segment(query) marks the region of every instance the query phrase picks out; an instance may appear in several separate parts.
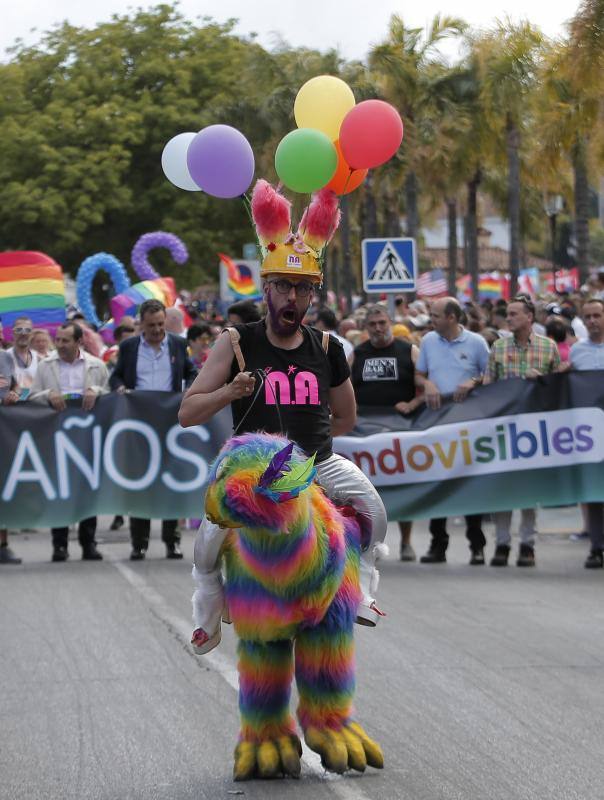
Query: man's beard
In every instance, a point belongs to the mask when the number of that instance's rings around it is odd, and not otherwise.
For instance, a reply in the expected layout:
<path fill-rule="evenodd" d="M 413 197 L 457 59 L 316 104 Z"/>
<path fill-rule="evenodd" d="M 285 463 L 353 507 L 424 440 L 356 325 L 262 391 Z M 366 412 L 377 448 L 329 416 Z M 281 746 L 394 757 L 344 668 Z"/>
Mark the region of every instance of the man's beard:
<path fill-rule="evenodd" d="M 295 333 L 299 328 L 305 313 L 301 313 L 295 304 L 289 304 L 278 311 L 273 304 L 270 294 L 267 294 L 267 302 L 272 331 L 280 336 L 289 336 Z"/>

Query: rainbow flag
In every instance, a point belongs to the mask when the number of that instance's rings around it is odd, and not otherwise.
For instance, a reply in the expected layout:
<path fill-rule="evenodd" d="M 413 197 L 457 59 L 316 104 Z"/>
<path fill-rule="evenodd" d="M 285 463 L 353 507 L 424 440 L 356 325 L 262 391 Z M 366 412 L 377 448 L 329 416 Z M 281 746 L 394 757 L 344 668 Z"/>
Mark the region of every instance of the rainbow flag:
<path fill-rule="evenodd" d="M 218 253 L 220 259 L 227 269 L 227 283 L 228 287 L 233 293 L 237 299 L 258 299 L 263 295 L 255 284 L 252 276 L 248 268 L 241 265 L 236 264 L 231 258 L 224 254 Z"/>
<path fill-rule="evenodd" d="M 167 307 L 174 305 L 177 297 L 174 278 L 168 277 L 144 281 L 134 284 L 124 292 L 111 299 L 110 306 L 114 324 L 118 325 L 123 315 L 135 315 L 140 305 L 147 299 L 158 299 Z"/>
<path fill-rule="evenodd" d="M 460 277 L 456 280 L 457 297 L 462 302 L 467 302 L 471 300 L 472 294 L 472 284 L 471 277 L 467 274 Z"/>
<path fill-rule="evenodd" d="M 498 272 L 488 273 L 479 276 L 478 287 L 479 300 L 494 299 L 498 299 L 502 297 L 504 293 L 504 289 L 502 279 Z"/>
<path fill-rule="evenodd" d="M 0 252 L 0 314 L 4 330 L 4 337 L 8 340 L 12 340 L 12 327 L 14 320 L 21 316 L 25 315 L 31 318 L 34 327 L 46 328 L 53 335 L 58 327 L 65 321 L 65 293 L 62 269 L 52 258 L 40 252 L 27 251 Z"/>

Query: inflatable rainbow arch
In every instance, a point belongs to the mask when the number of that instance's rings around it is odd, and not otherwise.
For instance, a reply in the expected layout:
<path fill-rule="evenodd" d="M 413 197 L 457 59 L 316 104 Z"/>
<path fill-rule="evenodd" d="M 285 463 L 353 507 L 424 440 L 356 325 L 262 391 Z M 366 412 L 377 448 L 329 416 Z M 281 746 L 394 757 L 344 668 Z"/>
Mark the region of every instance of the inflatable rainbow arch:
<path fill-rule="evenodd" d="M 13 251 L 0 253 L 0 315 L 3 325 L 5 339 L 11 340 L 14 320 L 21 316 L 28 316 L 32 321 L 34 327 L 47 329 L 53 335 L 58 327 L 65 321 L 65 292 L 62 268 L 50 257 L 42 253 L 33 251 Z"/>

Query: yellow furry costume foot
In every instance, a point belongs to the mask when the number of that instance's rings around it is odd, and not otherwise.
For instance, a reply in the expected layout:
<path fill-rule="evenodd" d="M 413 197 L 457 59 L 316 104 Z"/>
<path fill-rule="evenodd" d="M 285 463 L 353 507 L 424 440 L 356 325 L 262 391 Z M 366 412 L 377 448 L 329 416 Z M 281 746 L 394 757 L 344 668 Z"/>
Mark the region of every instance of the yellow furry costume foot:
<path fill-rule="evenodd" d="M 234 781 L 243 781 L 255 778 L 271 778 L 283 775 L 298 778 L 301 770 L 300 757 L 302 753 L 301 743 L 296 735 L 278 737 L 274 740 L 267 740 L 258 744 L 250 742 L 241 742 L 236 746 L 234 755 L 235 759 L 233 777 Z"/>
<path fill-rule="evenodd" d="M 351 722 L 339 731 L 335 731 L 310 727 L 305 731 L 305 741 L 309 747 L 320 755 L 323 766 L 328 770 L 341 774 L 350 768 L 360 772 L 364 771 L 367 765 L 380 769 L 384 766 L 383 754 L 379 745 L 368 736 L 361 726 L 356 723 Z"/>

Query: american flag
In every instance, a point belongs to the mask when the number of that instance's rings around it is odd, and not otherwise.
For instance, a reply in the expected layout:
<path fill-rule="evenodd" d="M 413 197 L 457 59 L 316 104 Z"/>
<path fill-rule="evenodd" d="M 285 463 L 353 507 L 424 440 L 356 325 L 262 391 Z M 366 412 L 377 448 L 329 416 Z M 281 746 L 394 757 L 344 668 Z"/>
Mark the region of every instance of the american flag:
<path fill-rule="evenodd" d="M 447 282 L 444 271 L 440 269 L 434 269 L 420 274 L 417 283 L 416 292 L 419 296 L 432 297 L 441 295 L 444 296 L 447 294 Z"/>

